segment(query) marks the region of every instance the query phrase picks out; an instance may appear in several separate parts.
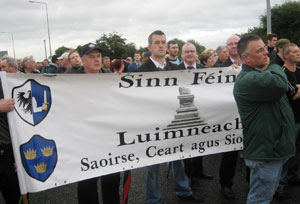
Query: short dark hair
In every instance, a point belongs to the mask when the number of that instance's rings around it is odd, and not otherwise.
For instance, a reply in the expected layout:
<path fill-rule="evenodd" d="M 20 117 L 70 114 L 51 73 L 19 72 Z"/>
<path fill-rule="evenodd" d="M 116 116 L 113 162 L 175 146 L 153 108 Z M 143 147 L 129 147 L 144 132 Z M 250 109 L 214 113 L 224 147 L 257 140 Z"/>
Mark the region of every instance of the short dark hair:
<path fill-rule="evenodd" d="M 267 35 L 267 40 L 271 41 L 275 36 L 277 39 L 277 34 L 273 33 L 271 33 Z"/>
<path fill-rule="evenodd" d="M 58 61 L 57 57 L 58 59 L 57 55 L 53 55 L 51 59 L 52 64 L 53 63 L 56 63 L 57 59 Z"/>
<path fill-rule="evenodd" d="M 155 35 L 165 35 L 162 31 L 158 30 L 157 30 L 153 32 L 149 35 L 148 40 L 148 44 L 152 44 L 152 36 Z"/>
<path fill-rule="evenodd" d="M 179 44 L 174 40 L 170 40 L 166 43 L 168 44 L 168 48 L 170 48 L 170 44 Z"/>
<path fill-rule="evenodd" d="M 243 54 L 248 51 L 248 46 L 249 42 L 253 41 L 257 41 L 262 39 L 258 36 L 256 35 L 250 35 L 246 36 L 240 39 L 238 43 L 238 53 L 241 58 L 242 54 Z"/>
<path fill-rule="evenodd" d="M 290 51 L 290 47 L 296 46 L 299 47 L 294 43 L 287 43 L 289 44 L 285 44 L 282 49 L 282 55 L 284 59 L 286 59 L 285 56 L 285 55 L 289 54 L 291 50 Z"/>

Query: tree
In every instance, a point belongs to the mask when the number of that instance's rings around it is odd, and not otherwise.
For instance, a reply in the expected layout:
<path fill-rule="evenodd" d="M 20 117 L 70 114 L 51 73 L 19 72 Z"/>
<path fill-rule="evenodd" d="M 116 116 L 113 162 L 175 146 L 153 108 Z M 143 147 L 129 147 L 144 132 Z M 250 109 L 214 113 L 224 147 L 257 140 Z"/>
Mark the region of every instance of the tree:
<path fill-rule="evenodd" d="M 126 42 L 125 44 L 126 39 L 124 38 L 122 38 L 122 36 L 116 33 L 112 33 L 106 34 L 104 33 L 96 42 L 102 51 L 102 56 L 108 56 L 112 59 L 114 59 L 121 58 L 122 54 L 126 53 Z"/>
<path fill-rule="evenodd" d="M 200 43 L 193 39 L 189 39 L 187 42 L 194 44 L 196 48 L 198 56 L 199 56 L 201 52 L 205 50 L 205 47 L 200 44 Z M 176 41 L 177 45 L 178 43 L 179 51 L 178 55 L 180 58 L 182 51 L 182 47 L 186 42 L 180 39 L 176 38 L 172 39 L 175 41 Z"/>
<path fill-rule="evenodd" d="M 135 44 L 133 43 L 128 43 L 130 44 L 126 44 L 125 47 L 125 55 L 128 57 L 134 57 L 134 53 L 137 51 L 136 48 Z"/>
<path fill-rule="evenodd" d="M 68 48 L 64 46 L 63 46 L 59 47 L 59 48 L 55 50 L 55 54 L 58 56 L 60 56 L 65 52 L 71 50 L 71 48 Z"/>
<path fill-rule="evenodd" d="M 299 17 L 300 9 L 300 2 L 296 1 L 298 2 L 288 2 L 281 5 L 276 5 L 271 9 L 272 33 L 276 33 L 278 35 L 278 39 L 282 38 L 286 38 L 290 40 L 290 41 L 299 45 L 300 45 L 300 29 L 299 31 L 300 23 L 300 15 Z M 254 27 L 249 29 L 248 32 L 241 35 L 242 36 L 249 34 L 255 34 L 259 35 L 262 39 L 266 40 L 267 26 L 267 19 L 266 15 L 262 15 L 261 17 L 260 15 L 260 26 L 258 27 Z"/>
<path fill-rule="evenodd" d="M 198 42 L 192 39 L 191 39 L 187 41 L 195 45 L 197 52 L 197 53 L 199 57 L 202 51 L 203 52 L 205 49 L 205 47 L 203 46 Z"/>

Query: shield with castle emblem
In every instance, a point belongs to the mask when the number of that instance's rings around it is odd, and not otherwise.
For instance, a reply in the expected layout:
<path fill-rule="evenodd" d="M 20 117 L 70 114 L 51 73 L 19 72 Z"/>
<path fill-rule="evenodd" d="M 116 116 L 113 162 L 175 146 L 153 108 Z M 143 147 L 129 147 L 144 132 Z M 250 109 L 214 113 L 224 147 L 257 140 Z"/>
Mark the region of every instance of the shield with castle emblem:
<path fill-rule="evenodd" d="M 34 126 L 40 123 L 47 115 L 50 110 L 52 102 L 51 99 L 51 95 L 50 88 L 47 86 L 39 84 L 38 82 L 32 79 L 28 79 L 23 85 L 16 87 L 12 88 L 12 97 L 15 102 L 15 109 L 20 118 L 30 125 Z"/>
<path fill-rule="evenodd" d="M 39 135 L 34 135 L 28 142 L 21 145 L 20 147 L 20 151 L 22 163 L 28 175 L 35 179 L 43 182 L 46 181 L 53 172 L 56 166 L 57 160 L 57 149 L 54 140 L 49 140 L 44 138 Z"/>

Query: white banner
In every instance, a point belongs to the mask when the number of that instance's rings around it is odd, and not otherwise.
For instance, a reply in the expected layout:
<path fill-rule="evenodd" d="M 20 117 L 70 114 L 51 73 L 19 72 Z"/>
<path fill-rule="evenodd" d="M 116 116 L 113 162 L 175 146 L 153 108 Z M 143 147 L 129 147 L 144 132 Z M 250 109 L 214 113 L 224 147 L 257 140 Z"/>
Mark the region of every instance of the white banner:
<path fill-rule="evenodd" d="M 233 96 L 233 85 L 238 71 L 231 68 L 210 68 L 191 71 L 179 71 L 117 74 L 66 74 L 51 76 L 32 74 L 6 74 L 1 71 L 1 77 L 6 98 L 14 97 L 15 101 L 15 111 L 8 114 L 12 139 L 22 193 L 39 191 L 75 182 L 93 177 L 175 160 L 229 151 L 242 149 L 242 126 Z"/>

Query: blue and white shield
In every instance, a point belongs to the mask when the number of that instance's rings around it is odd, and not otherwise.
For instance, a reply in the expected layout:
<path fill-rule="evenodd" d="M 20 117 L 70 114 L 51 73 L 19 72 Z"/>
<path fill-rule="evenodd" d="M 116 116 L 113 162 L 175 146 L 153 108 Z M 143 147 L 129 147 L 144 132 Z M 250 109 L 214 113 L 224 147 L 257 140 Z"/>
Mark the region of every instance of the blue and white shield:
<path fill-rule="evenodd" d="M 16 87 L 12 88 L 12 97 L 15 102 L 15 109 L 20 118 L 30 125 L 34 126 L 40 123 L 47 115 L 50 110 L 52 102 L 51 97 L 50 87 L 46 86 L 40 84 L 36 81 L 32 79 L 28 79 L 23 85 Z"/>
<path fill-rule="evenodd" d="M 28 175 L 37 180 L 42 182 L 46 181 L 53 172 L 56 166 L 57 160 L 57 149 L 54 140 L 49 140 L 44 138 L 39 135 L 34 135 L 28 142 L 21 145 L 20 148 L 20 153 L 23 166 L 26 171 Z"/>

